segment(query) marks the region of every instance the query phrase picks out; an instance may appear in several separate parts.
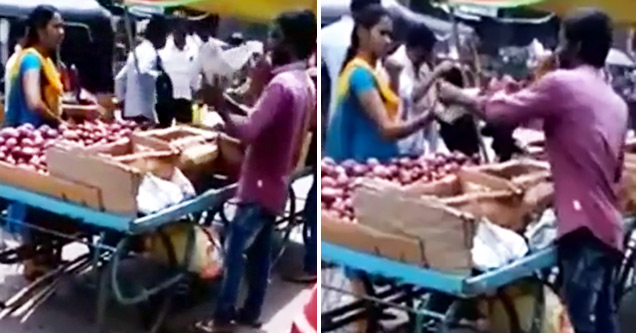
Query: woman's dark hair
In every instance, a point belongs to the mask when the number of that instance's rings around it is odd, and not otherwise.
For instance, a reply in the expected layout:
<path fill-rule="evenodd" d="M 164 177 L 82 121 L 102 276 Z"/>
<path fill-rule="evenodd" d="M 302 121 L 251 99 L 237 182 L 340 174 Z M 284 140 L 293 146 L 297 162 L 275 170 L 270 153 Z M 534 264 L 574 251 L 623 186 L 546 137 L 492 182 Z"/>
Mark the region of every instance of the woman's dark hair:
<path fill-rule="evenodd" d="M 601 69 L 605 64 L 605 61 L 613 42 L 613 30 L 611 18 L 605 13 L 597 9 L 587 8 L 576 10 L 573 14 L 566 17 L 563 24 L 566 40 L 570 43 L 579 43 L 580 47 L 578 51 L 577 57 L 585 63 Z"/>
<path fill-rule="evenodd" d="M 382 18 L 389 15 L 387 11 L 380 5 L 368 5 L 353 17 L 355 22 L 351 37 L 351 42 L 346 54 L 345 60 L 341 69 L 341 72 L 346 67 L 347 63 L 353 59 L 358 51 L 359 41 L 357 31 L 359 27 L 369 30 L 380 22 Z"/>
<path fill-rule="evenodd" d="M 283 36 L 284 42 L 292 46 L 296 56 L 300 59 L 308 59 L 313 53 L 316 47 L 317 29 L 317 22 L 315 14 L 308 10 L 288 12 L 282 14 L 276 18 L 275 22 L 281 30 Z"/>
<path fill-rule="evenodd" d="M 26 22 L 27 30 L 27 37 L 25 47 L 30 47 L 38 43 L 39 39 L 38 30 L 45 28 L 54 17 L 56 13 L 60 12 L 54 7 L 50 5 L 38 5 L 30 14 Z"/>

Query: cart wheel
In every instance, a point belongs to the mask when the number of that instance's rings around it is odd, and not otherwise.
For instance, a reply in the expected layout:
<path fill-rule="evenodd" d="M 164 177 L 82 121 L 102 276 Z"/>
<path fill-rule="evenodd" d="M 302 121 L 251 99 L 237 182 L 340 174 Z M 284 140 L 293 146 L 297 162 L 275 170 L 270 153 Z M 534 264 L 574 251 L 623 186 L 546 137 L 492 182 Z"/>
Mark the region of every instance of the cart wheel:
<path fill-rule="evenodd" d="M 632 239 L 633 231 L 628 233 L 625 239 L 625 256 L 621 264 L 618 275 L 617 285 L 615 291 L 616 302 L 617 306 L 621 303 L 622 298 L 636 288 L 636 240 Z"/>
<path fill-rule="evenodd" d="M 153 297 L 147 302 L 139 305 L 138 309 L 142 326 L 146 330 L 150 333 L 157 333 L 164 332 L 164 326 L 167 316 L 171 309 L 174 293 L 170 289 L 165 292 Z M 156 304 L 161 304 L 161 307 L 156 307 Z"/>
<path fill-rule="evenodd" d="M 340 291 L 352 292 L 350 283 L 344 274 L 342 268 L 322 263 L 321 276 L 321 332 L 354 333 L 358 333 L 357 328 L 355 323 L 355 319 L 351 319 L 351 312 L 361 312 L 359 311 L 341 311 L 343 305 L 356 301 L 356 297 Z"/>
<path fill-rule="evenodd" d="M 634 331 L 634 327 L 636 327 L 636 318 L 633 313 L 636 306 L 636 289 L 629 289 L 623 296 L 620 301 L 618 305 L 618 312 L 619 332 L 624 333 L 630 333 Z"/>
<path fill-rule="evenodd" d="M 97 300 L 96 319 L 96 323 L 99 333 L 107 333 L 107 329 L 106 325 L 107 321 L 106 318 L 108 306 L 110 302 L 110 288 L 109 284 L 110 272 L 112 268 L 112 262 L 107 260 L 106 264 L 99 268 L 95 268 L 100 270 L 98 274 L 99 279 L 98 284 L 98 295 Z"/>
<path fill-rule="evenodd" d="M 296 206 L 297 197 L 291 185 L 289 187 L 289 215 L 282 218 L 276 225 L 275 232 L 281 235 L 280 242 L 280 248 L 274 252 L 272 259 L 271 270 L 275 267 L 286 251 L 292 231 L 298 226 L 302 225 L 302 220 L 296 210 Z"/>

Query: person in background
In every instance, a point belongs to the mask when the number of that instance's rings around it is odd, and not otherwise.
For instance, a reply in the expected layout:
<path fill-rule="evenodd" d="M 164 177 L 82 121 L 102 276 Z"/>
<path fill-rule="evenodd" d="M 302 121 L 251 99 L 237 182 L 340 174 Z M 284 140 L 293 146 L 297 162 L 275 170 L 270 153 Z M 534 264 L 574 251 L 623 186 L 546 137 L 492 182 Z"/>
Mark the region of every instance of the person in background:
<path fill-rule="evenodd" d="M 311 187 L 307 195 L 304 208 L 302 213 L 304 221 L 303 230 L 303 239 L 305 252 L 303 263 L 303 272 L 295 276 L 285 277 L 285 280 L 297 283 L 314 283 L 317 279 L 317 269 L 318 265 L 317 252 L 317 216 L 318 212 L 317 199 L 317 184 L 318 174 L 317 163 L 318 159 L 317 144 L 318 139 L 317 124 L 317 119 L 318 113 L 316 108 L 312 114 L 311 130 L 312 134 L 312 140 L 309 147 L 306 162 L 306 166 L 311 168 L 313 178 Z M 317 92 L 317 67 L 311 67 L 308 72 L 314 83 L 314 87 Z M 310 62 L 309 66 L 312 66 Z"/>
<path fill-rule="evenodd" d="M 158 117 L 166 119 L 159 119 L 160 123 L 170 124 L 174 120 L 181 123 L 192 123 L 192 111 L 193 89 L 192 84 L 195 73 L 195 68 L 196 58 L 192 51 L 188 49 L 186 42 L 187 33 L 183 22 L 175 22 L 171 34 L 171 41 L 159 52 L 164 69 L 170 78 L 173 86 L 173 103 L 162 113 L 158 113 Z"/>
<path fill-rule="evenodd" d="M 527 88 L 511 94 L 500 91 L 491 96 L 470 96 L 449 85 L 444 85 L 441 96 L 448 101 L 464 105 L 476 115 L 490 122 L 514 126 L 536 119 L 542 120 L 546 143 L 546 149 L 552 172 L 555 190 L 554 202 L 558 220 L 557 252 L 563 281 L 563 295 L 573 327 L 577 333 L 598 332 L 619 333 L 614 296 L 617 272 L 622 258 L 624 232 L 616 189 L 622 175 L 625 136 L 627 132 L 628 106 L 604 79 L 602 71 L 612 43 L 613 29 L 611 20 L 607 14 L 596 9 L 579 9 L 563 19 L 562 40 L 558 57 L 560 69 L 546 74 Z"/>
<path fill-rule="evenodd" d="M 245 43 L 245 39 L 242 33 L 238 32 L 234 32 L 229 38 L 227 42 L 227 47 L 230 48 L 237 47 L 242 45 Z"/>
<path fill-rule="evenodd" d="M 448 150 L 452 152 L 460 152 L 467 156 L 472 157 L 479 154 L 480 150 L 479 139 L 479 135 L 474 118 L 469 112 L 461 116 L 452 122 L 439 121 L 440 127 L 440 134 Z M 455 67 L 443 75 L 442 79 L 446 82 L 461 88 L 466 88 L 463 76 L 460 69 Z M 458 106 L 449 106 L 453 108 Z"/>
<path fill-rule="evenodd" d="M 344 64 L 347 53 L 347 49 L 350 45 L 351 40 L 350 37 L 353 32 L 355 24 L 354 17 L 362 11 L 366 6 L 373 5 L 381 5 L 381 0 L 351 0 L 350 7 L 350 14 L 344 16 L 338 21 L 322 29 L 320 33 L 321 37 L 321 56 L 324 64 L 328 71 L 328 76 L 332 79 L 329 83 L 331 87 L 330 100 L 322 100 L 322 104 L 328 102 L 329 110 L 327 120 L 330 121 L 335 111 L 337 102 L 336 95 L 337 83 L 339 75 Z M 336 40 L 345 42 L 343 43 L 331 44 L 330 42 Z"/>
<path fill-rule="evenodd" d="M 442 62 L 432 70 L 433 50 L 437 40 L 433 32 L 425 24 L 419 24 L 409 30 L 405 46 L 406 61 L 403 61 L 404 65 L 399 78 L 399 90 L 402 103 L 402 109 L 401 116 L 402 120 L 409 120 L 436 106 L 436 100 L 433 87 L 435 82 L 453 67 L 452 62 Z M 401 153 L 405 155 L 420 156 L 428 152 L 435 153 L 437 146 L 437 123 L 431 122 L 425 129 L 414 133 L 400 142 Z"/>
<path fill-rule="evenodd" d="M 162 49 L 166 44 L 168 33 L 168 26 L 165 18 L 158 16 L 153 16 L 148 23 L 141 42 L 129 56 L 126 64 L 117 75 L 115 79 L 115 95 L 124 104 L 122 117 L 144 123 L 145 122 L 156 124 L 159 120 L 155 109 L 157 102 L 157 81 L 163 70 L 158 50 Z"/>
<path fill-rule="evenodd" d="M 25 22 L 19 21 L 14 24 L 14 29 L 21 32 L 19 37 L 17 41 L 12 54 L 7 61 L 5 65 L 5 76 L 4 78 L 5 82 L 4 95 L 5 97 L 4 114 L 6 114 L 8 110 L 8 96 L 10 96 L 11 74 L 11 70 L 15 65 L 22 50 L 26 42 L 27 38 L 27 33 L 26 26 Z"/>
<path fill-rule="evenodd" d="M 325 144 L 326 140 L 326 135 L 328 127 L 329 112 L 330 108 L 329 102 L 331 99 L 331 93 L 332 91 L 331 86 L 333 82 L 329 75 L 330 75 L 323 57 L 323 59 L 321 62 L 321 67 L 320 71 L 321 79 L 321 85 L 320 89 L 321 103 L 321 146 Z"/>
<path fill-rule="evenodd" d="M 263 91 L 260 100 L 246 118 L 237 117 L 232 110 L 238 107 L 226 101 L 223 88 L 228 82 L 211 87 L 205 86 L 202 94 L 206 102 L 217 110 L 225 122 L 227 131 L 249 146 L 241 171 L 238 194 L 240 204 L 234 219 L 230 225 L 226 246 L 226 267 L 213 321 L 194 325 L 197 330 L 203 332 L 230 332 L 238 325 L 256 329 L 261 326 L 259 320 L 265 299 L 268 284 L 275 217 L 283 211 L 287 197 L 290 175 L 299 157 L 300 148 L 311 123 L 311 114 L 316 108 L 316 93 L 310 78 L 307 74 L 307 61 L 314 51 L 317 34 L 317 23 L 315 15 L 311 11 L 286 12 L 275 19 L 268 42 L 274 77 Z M 235 309 L 240 283 L 247 266 L 248 295 L 241 310 Z M 242 257 L 247 254 L 247 263 Z"/>
<path fill-rule="evenodd" d="M 364 162 L 371 157 L 384 161 L 400 156 L 398 141 L 420 130 L 429 124 L 433 119 L 430 112 L 425 112 L 406 121 L 399 120 L 400 99 L 393 92 L 388 83 L 376 70 L 377 64 L 386 54 L 391 46 L 392 22 L 387 12 L 380 5 L 369 5 L 357 14 L 351 42 L 338 82 L 336 110 L 329 125 L 325 148 L 326 155 L 339 162 L 349 159 Z"/>

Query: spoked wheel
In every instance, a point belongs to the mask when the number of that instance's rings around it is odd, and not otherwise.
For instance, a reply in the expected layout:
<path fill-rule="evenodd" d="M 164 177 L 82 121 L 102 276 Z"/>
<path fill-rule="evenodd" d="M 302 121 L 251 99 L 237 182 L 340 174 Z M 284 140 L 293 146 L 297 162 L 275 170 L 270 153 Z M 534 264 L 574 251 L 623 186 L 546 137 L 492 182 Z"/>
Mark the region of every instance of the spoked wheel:
<path fill-rule="evenodd" d="M 322 332 L 352 333 L 358 333 L 360 327 L 366 325 L 358 324 L 358 321 L 365 320 L 363 310 L 361 307 L 351 311 L 345 307 L 359 299 L 351 294 L 355 292 L 352 287 L 350 282 L 345 276 L 342 268 L 335 266 L 330 266 L 323 262 L 321 268 L 321 328 Z"/>
<path fill-rule="evenodd" d="M 622 298 L 626 295 L 631 293 L 636 287 L 636 235 L 634 231 L 634 224 L 629 227 L 624 240 L 624 249 L 625 247 L 624 256 L 618 274 L 617 286 L 615 292 L 616 302 L 617 306 L 620 305 Z"/>
<path fill-rule="evenodd" d="M 276 223 L 275 231 L 278 236 L 280 246 L 277 251 L 273 251 L 272 263 L 271 265 L 272 269 L 275 267 L 284 254 L 289 244 L 290 236 L 296 227 L 302 226 L 304 220 L 301 218 L 301 214 L 297 210 L 297 203 L 298 199 L 292 186 L 289 186 L 289 197 L 288 201 L 289 203 L 286 215 Z"/>
<path fill-rule="evenodd" d="M 322 277 L 321 327 L 323 332 L 363 332 L 370 333 L 389 332 L 381 323 L 387 319 L 396 319 L 392 314 L 385 312 L 386 306 L 380 304 L 385 297 L 396 296 L 396 289 L 389 289 L 378 292 L 369 278 L 365 276 L 360 276 L 353 280 L 346 277 L 342 269 L 338 267 L 328 267 L 323 263 L 321 271 Z"/>
<path fill-rule="evenodd" d="M 622 333 L 629 333 L 634 332 L 634 327 L 636 327 L 636 316 L 634 316 L 634 309 L 636 309 L 636 289 L 631 288 L 624 293 L 618 305 L 618 313 L 619 331 Z"/>

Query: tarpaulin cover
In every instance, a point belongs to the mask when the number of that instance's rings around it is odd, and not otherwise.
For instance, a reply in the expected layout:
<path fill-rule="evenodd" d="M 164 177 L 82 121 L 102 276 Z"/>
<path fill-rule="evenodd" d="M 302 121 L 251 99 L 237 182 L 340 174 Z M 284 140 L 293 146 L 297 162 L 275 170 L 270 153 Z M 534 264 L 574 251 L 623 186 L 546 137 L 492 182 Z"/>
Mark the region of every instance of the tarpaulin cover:
<path fill-rule="evenodd" d="M 449 4 L 492 6 L 503 8 L 509 8 L 523 6 L 529 6 L 547 11 L 552 12 L 558 15 L 563 15 L 577 8 L 586 7 L 594 7 L 602 9 L 610 15 L 615 22 L 623 24 L 632 24 L 636 23 L 636 1 L 614 0 L 449 0 Z"/>
<path fill-rule="evenodd" d="M 126 5 L 147 5 L 165 7 L 173 7 L 182 6 L 197 10 L 204 12 L 217 14 L 223 16 L 230 16 L 237 17 L 257 22 L 267 22 L 273 19 L 279 14 L 286 11 L 301 9 L 312 9 L 316 14 L 317 8 L 317 0 L 216 0 L 125 0 Z"/>

